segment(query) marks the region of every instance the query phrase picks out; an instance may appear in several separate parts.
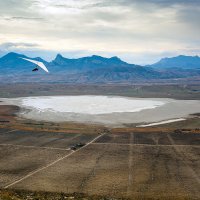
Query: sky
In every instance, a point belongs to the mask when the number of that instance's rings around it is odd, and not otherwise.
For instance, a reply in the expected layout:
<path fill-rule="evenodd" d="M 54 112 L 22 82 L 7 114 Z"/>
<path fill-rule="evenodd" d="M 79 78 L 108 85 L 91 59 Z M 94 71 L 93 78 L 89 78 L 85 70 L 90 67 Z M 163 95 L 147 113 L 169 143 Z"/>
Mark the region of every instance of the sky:
<path fill-rule="evenodd" d="M 57 53 L 61 53 L 64 57 L 75 58 L 93 55 L 98 55 L 107 57 L 116 56 L 130 63 L 141 64 L 150 64 L 155 62 L 164 57 L 171 57 L 179 55 L 200 55 L 200 0 L 0 0 L 0 56 L 12 51 L 25 54 L 31 57 L 35 57 L 39 56 L 49 60 L 53 60 Z"/>

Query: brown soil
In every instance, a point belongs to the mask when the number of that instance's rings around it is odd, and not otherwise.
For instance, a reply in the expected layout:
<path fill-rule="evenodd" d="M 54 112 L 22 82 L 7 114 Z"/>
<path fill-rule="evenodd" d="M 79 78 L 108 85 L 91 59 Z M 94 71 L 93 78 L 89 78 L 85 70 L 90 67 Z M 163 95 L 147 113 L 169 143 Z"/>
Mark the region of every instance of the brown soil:
<path fill-rule="evenodd" d="M 37 121 L 25 119 L 18 117 L 17 114 L 20 110 L 21 109 L 17 106 L 9 105 L 0 105 L 0 128 L 9 128 L 21 130 L 38 131 L 58 132 L 75 133 L 95 133 L 93 132 L 99 133 L 103 131 L 108 131 L 105 127 L 98 125 L 94 124 L 86 125 L 88 124 L 76 123 L 72 123 L 68 122 L 64 123 L 55 123 L 51 122 Z"/>
<path fill-rule="evenodd" d="M 198 199 L 200 195 L 200 130 L 196 128 L 186 128 L 179 126 L 150 127 L 142 128 L 122 128 L 108 129 L 102 126 L 67 123 L 58 123 L 38 122 L 22 119 L 15 115 L 20 109 L 15 106 L 0 106 L 0 119 L 9 122 L 0 122 L 0 188 L 0 199 L 7 200 L 12 199 L 16 200 L 23 199 L 110 199 L 120 198 L 141 199 Z M 81 142 L 90 144 L 78 150 L 68 157 L 71 152 L 70 146 Z M 88 143 L 98 136 L 98 140 Z M 9 185 L 9 190 L 2 189 Z M 81 193 L 86 195 L 79 195 L 73 193 Z M 99 135 L 99 133 L 105 133 L 105 135 Z"/>

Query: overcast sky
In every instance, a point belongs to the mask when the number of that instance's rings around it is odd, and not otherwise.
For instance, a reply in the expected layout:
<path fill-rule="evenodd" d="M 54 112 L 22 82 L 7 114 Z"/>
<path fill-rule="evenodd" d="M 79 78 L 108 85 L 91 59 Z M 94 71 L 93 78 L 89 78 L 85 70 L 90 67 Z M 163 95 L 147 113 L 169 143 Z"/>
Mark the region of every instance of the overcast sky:
<path fill-rule="evenodd" d="M 200 55 L 200 0 L 0 0 L 0 56 L 7 52 L 12 51 L 25 53 L 29 56 L 40 56 L 48 60 L 53 59 L 56 54 L 60 53 L 67 57 L 80 57 L 95 54 L 107 57 L 114 56 L 118 56 L 122 59 L 130 63 L 143 64 L 152 63 L 157 61 L 162 57 L 169 57 L 181 54 L 194 55 Z"/>

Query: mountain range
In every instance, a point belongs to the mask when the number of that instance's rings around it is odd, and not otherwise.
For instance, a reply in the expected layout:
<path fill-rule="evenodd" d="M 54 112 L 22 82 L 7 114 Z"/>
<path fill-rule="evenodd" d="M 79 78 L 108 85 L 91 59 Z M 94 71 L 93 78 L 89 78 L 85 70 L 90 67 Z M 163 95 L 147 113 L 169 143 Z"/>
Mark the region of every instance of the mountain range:
<path fill-rule="evenodd" d="M 39 57 L 34 58 L 30 58 L 35 60 L 42 61 L 48 68 L 51 73 L 47 74 L 41 70 L 38 72 L 32 72 L 32 70 L 35 66 L 31 63 L 20 58 L 29 58 L 24 55 L 11 52 L 0 58 L 0 82 L 56 82 L 79 83 L 122 83 L 126 82 L 133 83 L 136 81 L 143 80 L 168 79 L 180 78 L 184 78 L 196 76 L 200 76 L 200 57 L 196 56 L 179 56 L 171 58 L 164 58 L 155 64 L 143 66 L 128 63 L 121 60 L 120 58 L 116 57 L 107 58 L 95 55 L 76 59 L 71 59 L 63 57 L 61 54 L 58 54 L 55 59 L 50 62 L 48 62 Z"/>

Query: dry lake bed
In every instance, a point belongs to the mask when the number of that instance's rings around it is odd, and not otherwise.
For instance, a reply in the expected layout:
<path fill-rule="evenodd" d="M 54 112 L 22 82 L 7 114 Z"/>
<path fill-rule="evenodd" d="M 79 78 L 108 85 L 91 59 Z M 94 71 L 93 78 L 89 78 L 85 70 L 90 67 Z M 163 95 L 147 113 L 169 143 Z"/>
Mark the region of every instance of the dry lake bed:
<path fill-rule="evenodd" d="M 9 99 L 0 99 L 5 104 L 10 104 L 19 106 L 24 109 L 18 114 L 24 118 L 40 121 L 44 121 L 61 122 L 66 121 L 73 122 L 96 123 L 113 126 L 120 126 L 124 124 L 138 124 L 159 123 L 167 123 L 180 120 L 183 120 L 191 114 L 200 112 L 200 100 L 178 100 L 163 98 L 136 98 L 116 96 L 95 96 L 83 95 L 81 96 L 50 96 L 28 97 Z"/>

